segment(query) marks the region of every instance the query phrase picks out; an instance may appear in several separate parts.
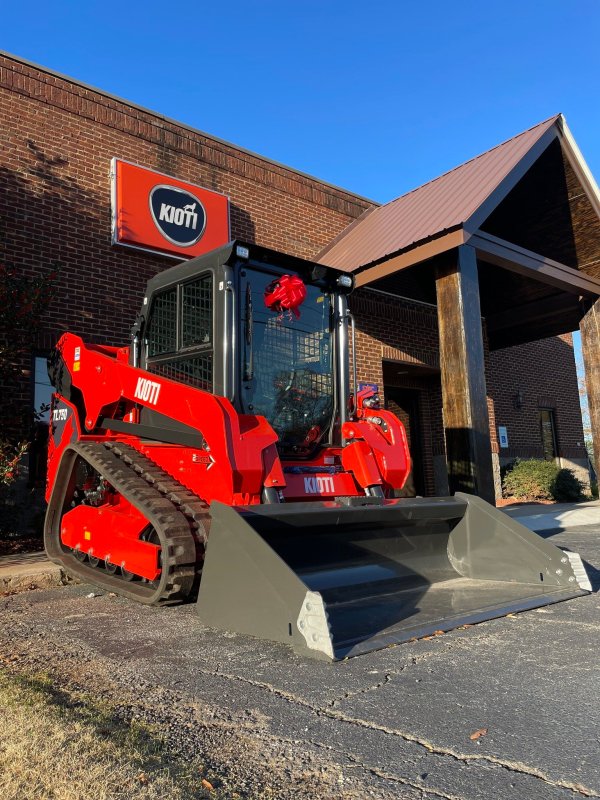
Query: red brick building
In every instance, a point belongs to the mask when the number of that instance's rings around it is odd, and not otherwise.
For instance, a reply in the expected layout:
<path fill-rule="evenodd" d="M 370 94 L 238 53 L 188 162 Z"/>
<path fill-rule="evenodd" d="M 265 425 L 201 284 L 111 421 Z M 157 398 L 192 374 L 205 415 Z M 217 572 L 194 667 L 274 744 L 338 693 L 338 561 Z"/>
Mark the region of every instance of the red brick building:
<path fill-rule="evenodd" d="M 111 237 L 111 164 L 114 157 L 220 193 L 230 198 L 230 235 L 298 256 L 336 265 L 330 245 L 367 212 L 382 211 L 376 203 L 89 87 L 9 55 L 0 55 L 0 262 L 31 275 L 56 263 L 61 264 L 57 297 L 46 320 L 22 386 L 22 404 L 31 404 L 44 396 L 43 358 L 63 330 L 72 330 L 91 342 L 126 343 L 148 279 L 175 262 L 163 255 L 115 246 Z M 423 253 L 399 272 L 389 271 L 364 279 L 368 266 L 383 264 L 381 257 L 344 265 L 364 277 L 351 302 L 357 325 L 357 355 L 359 379 L 375 381 L 384 389 L 386 401 L 407 423 L 416 466 L 411 488 L 418 493 L 441 494 L 448 492 L 436 296 L 427 269 L 440 252 Z M 519 457 L 558 457 L 568 466 L 585 467 L 586 460 L 571 336 L 565 332 L 578 326 L 570 305 L 559 306 L 561 325 L 538 325 L 533 332 L 537 341 L 522 344 L 523 335 L 501 336 L 501 327 L 490 331 L 483 324 L 488 430 L 497 475 L 499 462 Z M 482 296 L 495 291 L 491 283 L 482 288 Z M 415 249 L 416 240 L 398 251 Z M 482 302 L 483 317 L 491 306 Z"/>

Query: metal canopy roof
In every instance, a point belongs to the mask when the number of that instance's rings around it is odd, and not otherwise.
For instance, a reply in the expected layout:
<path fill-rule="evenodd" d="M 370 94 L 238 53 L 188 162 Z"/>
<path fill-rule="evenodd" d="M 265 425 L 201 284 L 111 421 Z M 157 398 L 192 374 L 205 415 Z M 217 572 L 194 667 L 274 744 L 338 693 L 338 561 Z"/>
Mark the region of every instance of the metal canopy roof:
<path fill-rule="evenodd" d="M 600 296 L 600 192 L 562 116 L 558 114 L 387 205 L 371 209 L 347 228 L 319 256 L 320 262 L 355 274 L 356 284 L 418 301 L 436 304 L 436 267 L 454 257 L 450 252 L 465 244 L 475 249 L 477 257 L 481 314 L 485 317 L 489 345 L 492 350 L 576 329 L 587 308 Z"/>
<path fill-rule="evenodd" d="M 403 253 L 407 256 L 397 266 L 405 267 L 467 241 L 469 237 L 504 198 L 516 183 L 535 162 L 554 139 L 560 137 L 591 202 L 600 214 L 600 192 L 569 131 L 561 114 L 552 117 L 437 178 L 385 205 L 369 210 L 353 223 L 319 254 L 319 262 L 350 272 L 362 272 L 365 268 L 388 260 Z M 359 283 L 367 283 L 393 271 L 389 268 L 384 272 L 372 271 L 372 275 L 363 274 Z M 432 241 L 443 237 L 446 241 L 431 245 Z M 414 259 L 406 252 L 415 249 Z"/>

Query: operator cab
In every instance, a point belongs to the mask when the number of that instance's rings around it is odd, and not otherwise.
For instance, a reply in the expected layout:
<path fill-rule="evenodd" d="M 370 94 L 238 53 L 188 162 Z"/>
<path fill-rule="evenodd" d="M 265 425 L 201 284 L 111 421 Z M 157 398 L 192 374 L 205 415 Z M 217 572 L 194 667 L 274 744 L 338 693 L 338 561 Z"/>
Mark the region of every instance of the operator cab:
<path fill-rule="evenodd" d="M 144 306 L 134 328 L 133 363 L 153 373 L 228 398 L 240 414 L 264 415 L 279 436 L 278 450 L 284 458 L 310 458 L 320 445 L 339 444 L 340 417 L 345 417 L 348 401 L 348 359 L 347 336 L 348 315 L 345 295 L 352 291 L 353 279 L 336 270 L 245 243 L 236 242 L 162 272 L 148 283 Z M 156 411 L 141 409 L 146 423 L 166 423 Z"/>

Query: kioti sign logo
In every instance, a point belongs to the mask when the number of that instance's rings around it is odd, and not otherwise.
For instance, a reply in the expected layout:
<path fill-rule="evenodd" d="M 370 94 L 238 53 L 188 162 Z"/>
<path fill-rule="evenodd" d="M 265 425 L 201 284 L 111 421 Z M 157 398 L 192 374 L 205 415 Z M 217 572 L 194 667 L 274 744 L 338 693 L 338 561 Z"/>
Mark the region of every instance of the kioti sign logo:
<path fill-rule="evenodd" d="M 167 185 L 158 185 L 151 190 L 149 200 L 151 213 L 155 223 L 159 230 L 168 241 L 181 247 L 188 247 L 197 243 L 204 233 L 206 216 L 203 206 L 195 196 L 181 189 Z"/>
<path fill-rule="evenodd" d="M 199 255 L 227 243 L 230 239 L 228 198 L 219 193 L 113 158 L 112 169 L 113 243 L 137 248 L 162 252 L 169 255 L 190 257 Z"/>

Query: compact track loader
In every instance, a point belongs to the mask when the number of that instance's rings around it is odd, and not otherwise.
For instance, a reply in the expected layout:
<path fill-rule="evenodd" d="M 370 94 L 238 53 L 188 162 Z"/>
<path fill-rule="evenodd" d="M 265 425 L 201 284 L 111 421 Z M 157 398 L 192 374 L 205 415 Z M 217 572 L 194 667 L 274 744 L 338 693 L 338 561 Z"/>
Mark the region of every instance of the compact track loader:
<path fill-rule="evenodd" d="M 171 604 L 197 598 L 199 616 L 206 625 L 290 644 L 300 653 L 336 660 L 454 627 L 578 596 L 591 588 L 578 555 L 559 550 L 476 497 L 458 494 L 448 498 L 394 498 L 411 470 L 405 430 L 395 415 L 380 407 L 375 386 L 358 386 L 348 351 L 354 325 L 346 304 L 353 280 L 343 273 L 255 246 L 237 242 L 167 270 L 150 280 L 129 348 L 86 344 L 73 333 L 62 336 L 48 366 L 56 392 L 52 405 L 45 543 L 49 557 L 79 578 L 145 604 Z"/>

